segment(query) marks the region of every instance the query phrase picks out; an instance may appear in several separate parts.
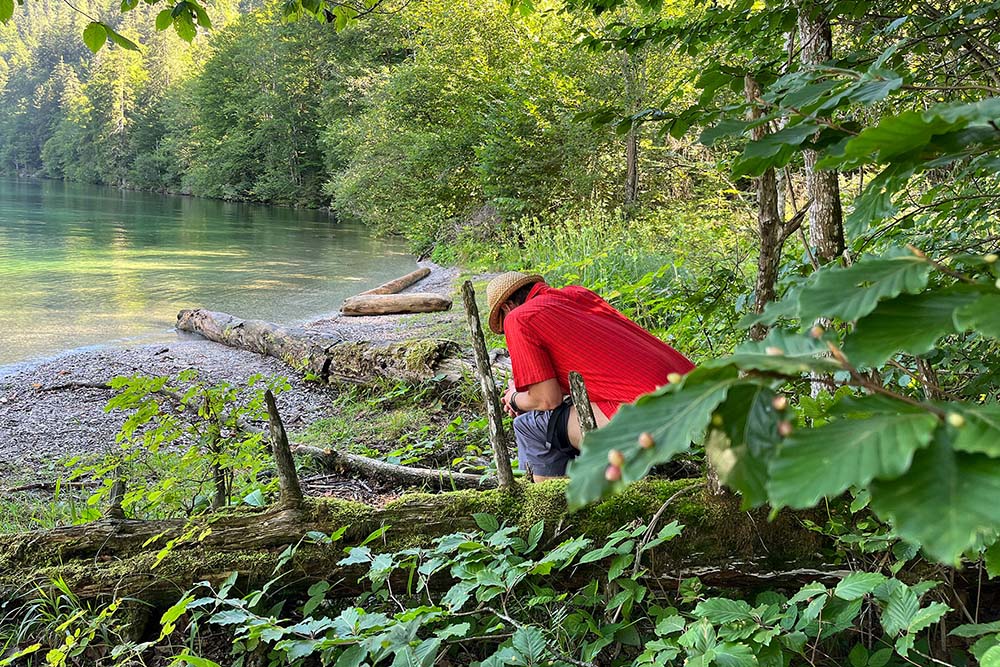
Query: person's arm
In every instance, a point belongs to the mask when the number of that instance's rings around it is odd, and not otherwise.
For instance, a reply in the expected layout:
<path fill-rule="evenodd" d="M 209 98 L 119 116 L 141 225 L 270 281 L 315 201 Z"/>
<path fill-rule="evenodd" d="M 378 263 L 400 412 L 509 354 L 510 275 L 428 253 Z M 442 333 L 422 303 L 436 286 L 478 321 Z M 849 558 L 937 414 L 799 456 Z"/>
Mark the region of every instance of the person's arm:
<path fill-rule="evenodd" d="M 552 378 L 530 385 L 524 391 L 517 391 L 511 381 L 503 398 L 503 402 L 509 413 L 516 414 L 514 407 L 519 412 L 524 412 L 532 410 L 551 410 L 562 404 L 563 396 L 562 390 L 556 378 Z M 513 396 L 513 404 L 510 402 Z"/>

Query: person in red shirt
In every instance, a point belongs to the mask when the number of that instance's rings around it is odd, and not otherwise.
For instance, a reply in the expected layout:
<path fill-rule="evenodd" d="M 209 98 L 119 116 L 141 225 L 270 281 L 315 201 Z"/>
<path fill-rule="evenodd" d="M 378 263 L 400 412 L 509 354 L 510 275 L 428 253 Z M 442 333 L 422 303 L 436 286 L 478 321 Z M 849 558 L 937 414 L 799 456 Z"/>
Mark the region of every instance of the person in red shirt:
<path fill-rule="evenodd" d="M 512 363 L 513 376 L 501 402 L 513 417 L 520 469 L 531 469 L 536 481 L 565 475 L 567 463 L 579 453 L 581 433 L 575 407 L 565 398 L 569 393 L 568 374 L 577 370 L 585 381 L 598 427 L 606 425 L 621 405 L 668 383 L 670 374 L 685 374 L 695 367 L 687 358 L 618 312 L 596 293 L 580 286 L 569 286 L 559 289 L 549 287 L 541 276 L 509 271 L 493 279 L 486 288 L 490 330 L 505 335 Z"/>

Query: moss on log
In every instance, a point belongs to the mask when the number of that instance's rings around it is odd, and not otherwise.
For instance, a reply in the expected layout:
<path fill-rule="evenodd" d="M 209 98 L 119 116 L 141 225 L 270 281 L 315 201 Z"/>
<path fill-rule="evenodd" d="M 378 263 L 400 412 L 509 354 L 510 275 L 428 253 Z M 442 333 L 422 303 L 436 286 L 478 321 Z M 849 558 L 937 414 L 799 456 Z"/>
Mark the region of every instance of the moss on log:
<path fill-rule="evenodd" d="M 347 596 L 361 591 L 356 581 L 365 570 L 336 565 L 343 557 L 343 547 L 358 543 L 379 527 L 390 526 L 373 550 L 388 551 L 411 546 L 428 545 L 437 537 L 458 531 L 475 529 L 474 512 L 493 513 L 501 522 L 527 529 L 538 520 L 545 520 L 548 533 L 559 541 L 576 534 L 599 540 L 618 527 L 633 521 L 647 522 L 668 497 L 691 486 L 665 510 L 660 524 L 675 520 L 687 526 L 681 537 L 655 550 L 656 563 L 668 579 L 680 575 L 679 570 L 696 566 L 724 573 L 756 573 L 821 565 L 825 538 L 803 527 L 798 514 L 783 512 L 770 522 L 764 513 L 741 512 L 735 500 L 704 495 L 702 479 L 672 481 L 646 480 L 607 500 L 574 513 L 567 513 L 562 479 L 535 485 L 521 484 L 510 490 L 465 491 L 437 494 L 410 494 L 380 509 L 348 501 L 309 499 L 301 508 L 221 513 L 189 524 L 183 521 L 107 521 L 40 532 L 7 536 L 0 544 L 0 598 L 22 595 L 26 583 L 60 576 L 84 599 L 106 595 L 129 596 L 155 603 L 168 603 L 199 580 L 220 581 L 233 571 L 240 572 L 243 586 L 257 586 L 270 578 L 281 551 L 299 542 L 308 531 L 331 532 L 348 525 L 342 541 L 331 546 L 303 544 L 295 558 L 296 580 L 304 586 L 320 578 L 340 581 L 338 591 Z M 187 534 L 162 558 L 159 551 L 169 542 Z"/>

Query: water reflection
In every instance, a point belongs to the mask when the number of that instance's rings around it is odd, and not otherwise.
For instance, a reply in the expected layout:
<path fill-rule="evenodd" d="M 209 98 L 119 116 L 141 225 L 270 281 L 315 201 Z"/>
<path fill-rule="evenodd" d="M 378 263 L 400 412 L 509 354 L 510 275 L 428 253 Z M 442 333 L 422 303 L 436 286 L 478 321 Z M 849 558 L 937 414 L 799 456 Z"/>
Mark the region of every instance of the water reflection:
<path fill-rule="evenodd" d="M 246 317 L 291 322 L 334 311 L 346 296 L 412 270 L 413 260 L 401 242 L 375 239 L 359 226 L 335 223 L 324 213 L 133 192 L 60 182 L 0 179 L 0 366 L 77 347 L 126 340 L 131 342 L 168 337 L 178 309 L 201 306 Z"/>

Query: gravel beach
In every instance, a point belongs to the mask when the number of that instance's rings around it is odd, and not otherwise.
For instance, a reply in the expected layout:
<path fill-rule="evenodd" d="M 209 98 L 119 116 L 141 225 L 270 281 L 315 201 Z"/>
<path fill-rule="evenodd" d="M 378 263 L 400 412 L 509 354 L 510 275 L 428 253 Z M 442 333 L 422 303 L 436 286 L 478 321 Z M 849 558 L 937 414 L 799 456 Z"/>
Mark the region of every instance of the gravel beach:
<path fill-rule="evenodd" d="M 239 385 L 255 374 L 284 375 L 291 380 L 292 388 L 278 397 L 279 408 L 290 432 L 328 414 L 335 389 L 302 382 L 296 372 L 279 360 L 185 335 L 175 342 L 119 348 L 110 347 L 71 353 L 26 367 L 0 379 L 0 486 L 33 481 L 36 476 L 50 476 L 53 463 L 77 454 L 96 453 L 116 447 L 115 436 L 126 416 L 120 412 L 105 413 L 103 407 L 113 392 L 98 386 L 119 375 L 174 375 L 183 369 L 197 369 L 201 381 L 208 384 L 225 380 Z M 304 327 L 337 334 L 349 340 L 396 340 L 434 335 L 465 317 L 459 303 L 450 311 L 433 315 L 405 315 L 349 318 L 336 315 L 305 323 Z M 451 296 L 458 271 L 424 262 L 432 274 L 403 292 L 431 292 Z M 232 313 L 237 316 L 252 318 L 253 313 Z"/>

